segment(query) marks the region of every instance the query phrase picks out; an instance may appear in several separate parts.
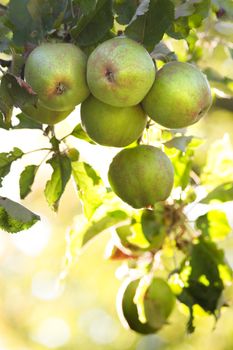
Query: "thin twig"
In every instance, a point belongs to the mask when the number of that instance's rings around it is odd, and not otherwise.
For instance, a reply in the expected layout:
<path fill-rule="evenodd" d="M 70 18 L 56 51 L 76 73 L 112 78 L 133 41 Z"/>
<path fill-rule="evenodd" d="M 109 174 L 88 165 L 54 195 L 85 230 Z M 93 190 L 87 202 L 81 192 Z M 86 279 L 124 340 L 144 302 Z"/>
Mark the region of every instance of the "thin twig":
<path fill-rule="evenodd" d="M 42 149 L 38 149 L 26 152 L 25 155 L 27 155 L 35 152 L 49 150 L 47 151 L 52 151 L 52 149 L 50 148 L 40 148 Z"/>

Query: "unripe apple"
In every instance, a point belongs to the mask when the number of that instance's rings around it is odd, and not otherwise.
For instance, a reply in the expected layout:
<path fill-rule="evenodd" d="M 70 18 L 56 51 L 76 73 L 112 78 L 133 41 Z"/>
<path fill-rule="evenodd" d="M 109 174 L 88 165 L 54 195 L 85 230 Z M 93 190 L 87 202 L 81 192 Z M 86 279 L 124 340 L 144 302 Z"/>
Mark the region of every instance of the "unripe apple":
<path fill-rule="evenodd" d="M 174 307 L 175 301 L 175 297 L 169 285 L 164 279 L 155 277 L 152 281 L 150 285 L 147 290 L 144 299 L 144 306 L 145 316 L 147 320 L 149 325 L 154 328 L 161 328 L 166 322 Z"/>
<path fill-rule="evenodd" d="M 53 125 L 65 119 L 72 111 L 72 109 L 71 109 L 67 111 L 53 111 L 46 108 L 42 105 L 40 101 L 38 101 L 36 106 L 32 105 L 26 105 L 21 107 L 22 112 L 31 119 L 43 124 Z"/>
<path fill-rule="evenodd" d="M 85 100 L 89 94 L 89 90 L 86 81 L 86 56 L 77 46 L 67 43 L 47 43 L 39 46 L 33 50 L 26 61 L 25 70 L 25 78 L 27 82 L 37 94 L 42 104 L 49 109 L 59 111 L 66 111 L 73 108 Z"/>
<path fill-rule="evenodd" d="M 108 174 L 109 182 L 114 192 L 124 201 L 135 208 L 151 207 L 157 202 L 165 200 L 169 196 L 173 186 L 174 176 L 174 172 L 172 164 L 167 155 L 158 148 L 148 145 L 142 145 L 135 147 L 122 150 L 116 155 L 110 165 Z"/>
<path fill-rule="evenodd" d="M 79 155 L 80 157 L 79 151 L 75 148 L 69 148 L 66 153 L 69 158 L 72 161 L 70 162 L 75 162 L 79 160 Z"/>
<path fill-rule="evenodd" d="M 143 323 L 139 320 L 139 317 L 136 304 L 134 303 L 134 299 L 137 288 L 140 280 L 131 281 L 124 283 L 119 290 L 117 297 L 117 307 L 118 315 L 122 323 L 127 327 L 141 334 L 150 334 L 154 333 L 158 330 L 147 323 L 149 322 Z"/>
<path fill-rule="evenodd" d="M 111 106 L 100 101 L 91 95 L 81 104 L 81 116 L 82 124 L 88 135 L 96 142 L 102 145 L 116 147 L 124 147 L 132 143 L 140 137 L 146 125 L 147 119 L 140 105 L 129 107 L 117 107 Z"/>
<path fill-rule="evenodd" d="M 148 92 L 153 84 L 155 76 L 155 66 L 151 57 L 144 47 L 138 43 L 125 37 L 118 37 L 106 41 L 101 44 L 93 51 L 88 60 L 87 69 L 87 79 L 90 90 L 95 97 L 104 102 L 113 106 L 122 107 L 126 107 L 139 104 Z"/>
<path fill-rule="evenodd" d="M 148 116 L 161 125 L 168 128 L 181 128 L 186 127 L 195 123 L 206 114 L 211 105 L 212 100 L 210 87 L 206 78 L 200 70 L 194 66 L 188 63 L 178 62 L 171 62 L 166 64 L 157 72 L 153 86 L 141 104 Z"/>

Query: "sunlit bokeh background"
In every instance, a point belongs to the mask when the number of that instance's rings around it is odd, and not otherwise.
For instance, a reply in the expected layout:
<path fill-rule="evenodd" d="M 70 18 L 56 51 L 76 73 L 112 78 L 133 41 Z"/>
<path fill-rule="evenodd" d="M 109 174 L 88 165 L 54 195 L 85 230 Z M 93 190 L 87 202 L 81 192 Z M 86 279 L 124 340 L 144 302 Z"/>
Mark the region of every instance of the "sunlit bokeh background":
<path fill-rule="evenodd" d="M 148 336 L 140 336 L 129 330 L 124 329 L 117 316 L 115 305 L 116 294 L 121 282 L 115 276 L 116 269 L 122 263 L 105 260 L 104 255 L 107 242 L 110 236 L 109 232 L 100 235 L 84 249 L 77 262 L 70 271 L 65 281 L 60 281 L 60 274 L 64 265 L 67 231 L 76 216 L 81 214 L 81 206 L 76 193 L 74 184 L 70 181 L 61 201 L 57 215 L 49 209 L 43 193 L 45 184 L 51 174 L 51 168 L 45 164 L 40 168 L 31 194 L 22 203 L 41 217 L 41 221 L 27 231 L 12 235 L 0 230 L 0 350 L 44 350 L 48 349 L 71 350 L 157 350 L 161 349 L 172 350 L 201 350 L 209 348 L 213 350 L 233 350 L 233 288 L 226 289 L 226 296 L 230 306 L 224 309 L 220 319 L 216 324 L 213 317 L 206 315 L 200 310 L 195 323 L 197 331 L 191 335 L 186 335 L 185 326 L 188 318 L 187 311 L 178 304 L 169 322 L 159 334 Z M 189 129 L 189 133 L 207 140 L 197 151 L 195 161 L 198 167 L 205 163 L 209 147 L 218 147 L 220 153 L 228 152 L 229 158 L 233 163 L 233 111 L 214 106 L 203 120 Z M 17 146 L 25 152 L 48 146 L 47 139 L 37 130 L 23 130 L 10 131 L 0 130 L 1 152 L 6 152 Z M 105 181 L 109 162 L 118 150 L 93 146 L 70 137 L 67 142 L 71 146 L 77 147 L 83 159 L 94 166 Z M 39 164 L 46 154 L 45 151 L 30 154 L 13 164 L 11 173 L 4 181 L 1 194 L 19 202 L 19 175 L 27 164 Z M 233 78 L 233 61 L 224 48 L 216 44 L 204 57 L 200 65 L 216 68 L 224 75 Z M 79 107 L 68 119 L 57 126 L 56 133 L 59 138 L 67 135 L 79 121 Z M 233 268 L 233 236 L 231 235 L 221 245 L 225 250 L 229 262 Z M 185 42 L 170 41 L 170 45 L 179 53 L 179 58 L 185 60 Z M 226 209 L 230 218 L 233 207 L 228 205 Z M 212 176 L 217 176 L 218 164 L 216 159 L 215 171 Z"/>

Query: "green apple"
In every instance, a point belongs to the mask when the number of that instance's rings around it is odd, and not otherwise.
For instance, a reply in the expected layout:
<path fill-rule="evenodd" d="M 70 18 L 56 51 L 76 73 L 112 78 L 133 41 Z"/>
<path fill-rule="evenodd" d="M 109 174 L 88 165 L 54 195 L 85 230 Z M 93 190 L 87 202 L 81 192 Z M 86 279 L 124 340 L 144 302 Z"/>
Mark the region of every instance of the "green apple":
<path fill-rule="evenodd" d="M 147 323 L 142 323 L 139 319 L 137 307 L 133 300 L 140 280 L 131 281 L 127 281 L 123 284 L 119 290 L 117 298 L 117 307 L 118 315 L 122 323 L 127 326 L 131 329 L 139 333 L 144 334 L 148 334 L 155 333 L 157 329 L 151 326 Z"/>
<path fill-rule="evenodd" d="M 86 81 L 86 56 L 77 46 L 67 43 L 47 43 L 39 46 L 33 50 L 26 61 L 25 70 L 25 77 L 26 81 L 38 95 L 41 102 L 46 108 L 57 111 L 66 111 L 73 108 L 85 100 L 89 94 L 89 90 Z"/>
<path fill-rule="evenodd" d="M 39 100 L 36 106 L 32 105 L 26 105 L 21 107 L 22 112 L 31 119 L 43 124 L 53 125 L 65 119 L 72 111 L 72 109 L 71 109 L 67 111 L 53 111 L 46 108 L 42 105 L 40 101 Z"/>
<path fill-rule="evenodd" d="M 166 281 L 161 278 L 153 278 L 150 285 L 147 290 L 144 297 L 144 306 L 145 316 L 149 325 L 154 328 L 161 328 L 166 322 L 174 307 L 175 301 L 175 297 Z"/>
<path fill-rule="evenodd" d="M 114 192 L 124 201 L 135 208 L 142 208 L 154 206 L 154 203 L 165 200 L 169 196 L 173 186 L 174 176 L 174 172 L 172 164 L 167 155 L 158 148 L 148 145 L 141 145 L 139 146 L 122 150 L 115 157 L 110 165 L 108 174 L 109 182 Z"/>
<path fill-rule="evenodd" d="M 166 64 L 157 72 L 154 84 L 142 103 L 144 109 L 148 116 L 161 125 L 168 128 L 181 128 L 186 127 L 195 123 L 206 114 L 211 105 L 212 101 L 210 86 L 206 78 L 200 70 L 194 66 L 188 63 L 178 62 L 171 62 Z"/>
<path fill-rule="evenodd" d="M 147 119 L 144 112 L 140 106 L 122 107 L 117 107 L 111 106 L 100 101 L 93 96 L 89 96 L 81 105 L 81 116 L 82 124 L 88 135 L 96 142 L 101 145 L 117 147 L 124 147 L 132 143 L 140 137 L 146 125 Z"/>
<path fill-rule="evenodd" d="M 166 227 L 164 224 L 164 213 L 159 209 L 165 207 L 159 202 L 154 209 L 155 210 L 147 209 L 138 212 L 134 215 L 130 224 L 120 226 L 116 228 L 116 232 L 119 238 L 121 243 L 124 247 L 129 249 L 133 252 L 138 252 L 152 250 L 157 250 L 161 248 L 167 235 Z"/>
<path fill-rule="evenodd" d="M 80 155 L 78 150 L 74 148 L 69 148 L 66 153 L 66 154 L 69 158 L 72 161 L 70 162 L 75 162 L 79 160 L 79 157 Z"/>
<path fill-rule="evenodd" d="M 93 51 L 88 60 L 87 67 L 87 79 L 90 90 L 94 96 L 103 102 L 118 107 L 127 107 L 139 104 L 148 92 L 153 84 L 155 76 L 155 66 L 151 57 L 144 47 L 138 43 L 125 37 L 118 37 L 106 41 L 101 44 Z"/>
<path fill-rule="evenodd" d="M 153 249 L 160 249 L 162 246 L 167 235 L 167 231 L 166 230 L 167 228 L 164 221 L 164 215 L 163 211 L 165 206 L 160 204 L 162 203 L 158 203 L 155 207 L 154 210 L 144 209 L 141 214 L 141 225 L 143 234 L 150 244 L 150 248 Z"/>

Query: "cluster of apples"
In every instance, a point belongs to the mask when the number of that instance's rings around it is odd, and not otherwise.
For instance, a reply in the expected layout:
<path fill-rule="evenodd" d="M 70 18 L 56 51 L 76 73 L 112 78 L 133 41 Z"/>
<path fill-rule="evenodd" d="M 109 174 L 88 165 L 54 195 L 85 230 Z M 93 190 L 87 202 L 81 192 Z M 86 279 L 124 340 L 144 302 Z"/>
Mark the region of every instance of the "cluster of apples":
<path fill-rule="evenodd" d="M 37 106 L 26 106 L 21 110 L 28 116 L 46 124 L 54 124 L 64 119 L 81 102 L 81 116 L 82 124 L 88 135 L 98 144 L 113 147 L 126 147 L 140 138 L 147 123 L 148 116 L 161 125 L 168 128 L 183 128 L 195 123 L 204 115 L 211 105 L 211 92 L 208 82 L 203 74 L 191 64 L 179 62 L 171 62 L 166 64 L 157 72 L 153 61 L 150 55 L 142 45 L 126 37 L 118 37 L 106 41 L 98 46 L 87 59 L 84 53 L 75 45 L 66 43 L 44 44 L 34 49 L 27 59 L 25 70 L 25 78 L 27 82 L 38 95 L 39 100 Z M 164 200 L 169 196 L 173 185 L 173 168 L 169 159 L 163 151 L 150 145 L 138 145 L 138 146 L 121 150 L 112 161 L 109 171 L 109 181 L 113 191 L 124 201 L 135 208 L 152 207 L 156 202 Z"/>

